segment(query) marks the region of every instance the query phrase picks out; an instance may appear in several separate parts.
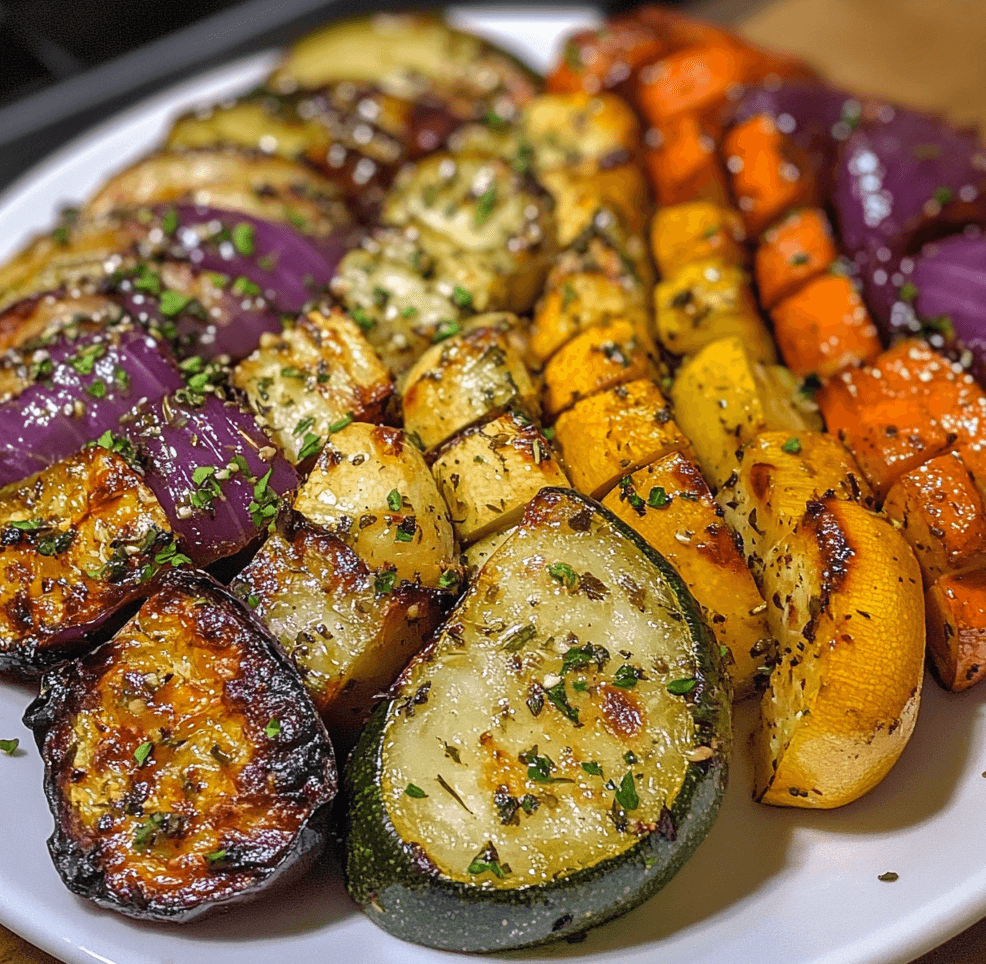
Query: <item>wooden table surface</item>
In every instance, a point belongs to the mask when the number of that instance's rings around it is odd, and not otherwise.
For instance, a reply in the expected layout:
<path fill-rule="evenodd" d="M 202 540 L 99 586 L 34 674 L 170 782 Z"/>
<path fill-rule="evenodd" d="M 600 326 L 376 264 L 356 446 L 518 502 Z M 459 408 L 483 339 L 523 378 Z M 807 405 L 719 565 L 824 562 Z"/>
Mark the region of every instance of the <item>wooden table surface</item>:
<path fill-rule="evenodd" d="M 741 33 L 760 44 L 796 53 L 822 68 L 830 80 L 857 91 L 924 108 L 945 110 L 954 119 L 986 128 L 986 2 L 982 0 L 776 0 L 767 4 L 752 0 L 706 0 L 695 5 L 696 11 L 713 18 L 734 22 Z M 942 946 L 917 959 L 913 964 L 984 964 L 986 960 L 986 918 Z M 0 964 L 59 964 L 56 960 L 0 926 Z"/>

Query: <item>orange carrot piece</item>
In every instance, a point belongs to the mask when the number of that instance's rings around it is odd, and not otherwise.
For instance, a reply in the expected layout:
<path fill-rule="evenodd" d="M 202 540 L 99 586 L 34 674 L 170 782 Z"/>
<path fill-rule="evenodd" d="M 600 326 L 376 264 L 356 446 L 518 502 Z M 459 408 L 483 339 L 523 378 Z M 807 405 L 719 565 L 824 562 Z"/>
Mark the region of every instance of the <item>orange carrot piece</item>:
<path fill-rule="evenodd" d="M 874 490 L 882 499 L 900 476 L 949 449 L 980 443 L 986 423 L 986 392 L 966 373 L 956 370 L 951 363 L 922 341 L 905 340 L 879 356 L 873 366 L 844 370 L 825 384 L 816 395 L 829 432 L 837 435 L 852 452 Z"/>
<path fill-rule="evenodd" d="M 884 503 L 884 512 L 898 527 L 917 557 L 927 586 L 944 575 L 966 569 L 986 567 L 986 513 L 981 496 L 960 456 L 953 451 L 932 459 L 902 476 L 892 487 Z"/>
<path fill-rule="evenodd" d="M 986 570 L 976 570 L 968 573 L 943 576 L 927 593 L 926 604 L 927 642 L 932 665 L 936 676 L 943 687 L 954 692 L 967 689 L 986 675 Z"/>
<path fill-rule="evenodd" d="M 675 118 L 658 129 L 652 129 L 648 134 L 648 140 L 656 133 L 659 144 L 645 153 L 644 160 L 646 169 L 659 204 L 667 206 L 698 199 L 712 201 L 724 206 L 728 204 L 728 189 L 724 171 L 715 150 L 715 140 L 696 115 L 686 114 Z"/>
<path fill-rule="evenodd" d="M 827 273 L 813 279 L 774 307 L 770 314 L 774 325 L 775 340 L 786 364 L 799 378 L 812 374 L 825 378 L 832 376 L 846 366 L 872 361 L 879 355 L 882 347 L 877 330 L 861 298 L 850 279 L 842 275 Z"/>
<path fill-rule="evenodd" d="M 679 115 L 709 112 L 723 103 L 730 88 L 747 80 L 751 72 L 752 54 L 734 41 L 707 47 L 685 49 L 643 69 L 640 74 L 636 97 L 643 115 L 651 124 L 660 125 Z"/>
<path fill-rule="evenodd" d="M 817 203 L 817 187 L 810 165 L 803 160 L 785 135 L 778 130 L 772 118 L 765 115 L 758 115 L 728 131 L 722 141 L 722 153 L 731 178 L 732 192 L 750 235 L 756 236 L 789 209 L 796 206 L 811 206 Z"/>
<path fill-rule="evenodd" d="M 768 310 L 782 299 L 792 294 L 808 280 L 826 270 L 836 259 L 837 253 L 828 219 L 823 211 L 817 207 L 794 211 L 762 235 L 755 256 L 755 273 L 761 305 Z"/>

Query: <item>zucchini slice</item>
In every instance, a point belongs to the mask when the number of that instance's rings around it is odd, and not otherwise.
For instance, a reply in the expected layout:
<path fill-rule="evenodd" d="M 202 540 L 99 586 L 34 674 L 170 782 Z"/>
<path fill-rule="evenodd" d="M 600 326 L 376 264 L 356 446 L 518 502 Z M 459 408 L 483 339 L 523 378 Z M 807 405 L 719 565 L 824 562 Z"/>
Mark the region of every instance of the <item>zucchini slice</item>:
<path fill-rule="evenodd" d="M 24 722 L 33 729 L 45 764 L 45 790 L 56 824 L 48 845 L 55 867 L 70 890 L 100 905 L 137 918 L 182 922 L 254 895 L 277 880 L 302 871 L 327 840 L 327 817 L 336 786 L 334 755 L 326 733 L 297 673 L 265 630 L 228 591 L 204 574 L 174 571 L 113 639 L 80 661 L 67 664 L 45 676 L 41 694 L 28 709 Z"/>
<path fill-rule="evenodd" d="M 571 936 L 631 909 L 661 889 L 699 844 L 715 819 L 724 788 L 731 741 L 729 682 L 712 635 L 684 585 L 667 563 L 599 504 L 566 489 L 545 489 L 532 501 L 521 524 L 491 556 L 431 647 L 413 660 L 387 702 L 378 707 L 352 756 L 346 779 L 348 811 L 346 870 L 348 891 L 378 926 L 405 940 L 456 951 L 489 951 L 525 946 Z"/>

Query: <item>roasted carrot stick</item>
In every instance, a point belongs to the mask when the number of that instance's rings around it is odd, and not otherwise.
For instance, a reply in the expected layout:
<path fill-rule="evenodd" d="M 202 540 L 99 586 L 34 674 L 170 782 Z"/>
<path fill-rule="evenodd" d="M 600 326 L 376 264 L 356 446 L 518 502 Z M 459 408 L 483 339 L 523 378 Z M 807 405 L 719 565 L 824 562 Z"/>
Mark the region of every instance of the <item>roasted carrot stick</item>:
<path fill-rule="evenodd" d="M 805 159 L 801 158 L 789 140 L 777 127 L 771 117 L 759 115 L 728 130 L 722 141 L 722 152 L 729 175 L 732 192 L 750 235 L 757 235 L 792 207 L 817 204 L 817 189 L 815 177 Z"/>
<path fill-rule="evenodd" d="M 954 451 L 933 459 L 905 474 L 893 485 L 884 503 L 884 510 L 890 519 L 895 522 L 914 552 L 921 566 L 926 585 L 930 585 L 941 576 L 966 569 L 986 567 L 986 513 L 982 498 L 962 458 Z"/>
<path fill-rule="evenodd" d="M 874 490 L 883 498 L 898 477 L 947 450 L 981 442 L 986 418 L 986 394 L 970 375 L 957 369 L 923 341 L 905 340 L 879 356 L 873 366 L 844 370 L 825 384 L 815 396 L 830 432 L 837 435 L 852 452 Z"/>
<path fill-rule="evenodd" d="M 830 377 L 846 366 L 872 361 L 879 355 L 882 347 L 877 330 L 861 298 L 850 279 L 841 274 L 827 273 L 813 279 L 774 307 L 770 314 L 773 322 L 775 339 L 786 364 L 799 378 L 814 374 L 820 377 Z"/>
<path fill-rule="evenodd" d="M 724 170 L 716 153 L 714 133 L 705 127 L 697 115 L 683 114 L 670 120 L 659 128 L 652 128 L 647 135 L 647 141 L 658 141 L 644 155 L 645 166 L 659 204 L 668 206 L 697 199 L 708 200 L 724 206 L 727 202 L 728 190 Z"/>
<path fill-rule="evenodd" d="M 807 281 L 827 269 L 836 259 L 837 253 L 828 219 L 820 208 L 794 210 L 762 235 L 755 257 L 755 274 L 761 305 L 768 310 L 782 299 L 790 295 Z"/>
<path fill-rule="evenodd" d="M 928 592 L 926 599 L 927 642 L 933 668 L 939 681 L 947 690 L 958 691 L 966 689 L 986 675 L 986 570 L 977 570 L 967 573 L 941 577 Z"/>

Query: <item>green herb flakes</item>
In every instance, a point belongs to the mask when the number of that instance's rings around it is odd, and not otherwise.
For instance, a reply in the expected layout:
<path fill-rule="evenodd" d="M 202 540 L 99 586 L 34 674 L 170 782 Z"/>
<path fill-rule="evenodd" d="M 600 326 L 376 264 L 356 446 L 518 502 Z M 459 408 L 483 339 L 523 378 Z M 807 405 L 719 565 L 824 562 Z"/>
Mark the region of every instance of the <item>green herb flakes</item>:
<path fill-rule="evenodd" d="M 19 739 L 16 738 L 12 739 L 0 739 L 0 752 L 1 752 L 8 756 L 13 756 L 19 745 Z"/>
<path fill-rule="evenodd" d="M 143 765 L 147 760 L 153 749 L 153 742 L 147 741 L 139 745 L 133 753 L 133 757 L 138 765 Z"/>
<path fill-rule="evenodd" d="M 667 685 L 668 692 L 674 695 L 685 695 L 689 694 L 695 690 L 699 682 L 697 678 L 678 678 L 670 681 Z"/>
<path fill-rule="evenodd" d="M 272 718 L 267 724 L 264 730 L 265 736 L 270 739 L 276 738 L 281 732 L 281 724 L 280 720 L 276 718 Z"/>
<path fill-rule="evenodd" d="M 412 783 L 409 783 L 404 792 L 408 796 L 417 799 L 427 798 L 428 795 L 420 788 Z"/>

